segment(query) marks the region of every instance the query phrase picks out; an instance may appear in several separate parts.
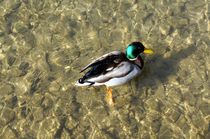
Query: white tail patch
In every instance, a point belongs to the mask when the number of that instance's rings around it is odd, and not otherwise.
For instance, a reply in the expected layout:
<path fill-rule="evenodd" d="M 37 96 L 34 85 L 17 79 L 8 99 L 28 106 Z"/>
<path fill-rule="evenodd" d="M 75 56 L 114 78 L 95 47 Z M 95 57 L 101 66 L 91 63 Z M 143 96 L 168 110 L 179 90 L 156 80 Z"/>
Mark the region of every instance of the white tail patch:
<path fill-rule="evenodd" d="M 78 81 L 74 84 L 77 86 L 97 86 L 106 85 L 103 83 L 99 83 L 95 82 L 94 84 L 90 82 L 79 83 Z"/>
<path fill-rule="evenodd" d="M 83 83 L 79 83 L 78 81 L 74 84 L 77 86 L 90 86 L 92 84 L 90 83 L 85 82 Z"/>

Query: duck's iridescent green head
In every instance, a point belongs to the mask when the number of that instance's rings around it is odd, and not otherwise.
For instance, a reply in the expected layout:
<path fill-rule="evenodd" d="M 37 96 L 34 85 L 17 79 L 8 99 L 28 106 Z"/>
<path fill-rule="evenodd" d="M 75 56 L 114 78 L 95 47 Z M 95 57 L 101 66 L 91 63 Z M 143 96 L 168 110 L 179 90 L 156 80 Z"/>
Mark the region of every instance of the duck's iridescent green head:
<path fill-rule="evenodd" d="M 145 48 L 143 44 L 140 42 L 132 42 L 131 45 L 130 43 L 126 49 L 126 57 L 130 60 L 136 60 L 139 55 L 140 54 L 142 53 L 151 54 L 154 52 L 150 49 Z"/>

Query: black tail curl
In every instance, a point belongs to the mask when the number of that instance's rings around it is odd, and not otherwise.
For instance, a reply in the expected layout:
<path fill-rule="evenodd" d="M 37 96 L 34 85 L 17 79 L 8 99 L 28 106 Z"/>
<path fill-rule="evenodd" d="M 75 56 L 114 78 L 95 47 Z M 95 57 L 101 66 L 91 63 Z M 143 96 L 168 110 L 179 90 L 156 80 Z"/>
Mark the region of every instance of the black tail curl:
<path fill-rule="evenodd" d="M 77 81 L 81 84 L 83 84 L 85 79 L 84 76 L 83 78 L 81 78 Z"/>

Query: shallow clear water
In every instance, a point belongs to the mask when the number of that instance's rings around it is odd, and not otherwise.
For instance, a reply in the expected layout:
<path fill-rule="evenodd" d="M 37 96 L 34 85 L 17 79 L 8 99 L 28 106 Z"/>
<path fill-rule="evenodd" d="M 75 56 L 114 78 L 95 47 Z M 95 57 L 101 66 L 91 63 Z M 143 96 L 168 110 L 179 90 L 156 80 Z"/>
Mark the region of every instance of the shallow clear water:
<path fill-rule="evenodd" d="M 155 0 L 151 1 L 143 0 L 124 1 L 100 0 L 75 0 L 48 0 L 44 1 L 26 0 L 0 0 L 0 126 L 0 138 L 88 138 L 92 139 L 115 138 L 139 138 L 143 139 L 156 138 L 164 139 L 175 138 L 184 138 L 199 139 L 210 138 L 210 81 L 209 77 L 210 65 L 210 27 L 209 0 Z M 145 68 L 140 76 L 125 85 L 113 88 L 113 92 L 115 103 L 114 107 L 108 106 L 105 101 L 105 87 L 92 88 L 88 87 L 75 87 L 74 83 L 83 74 L 79 73 L 80 69 L 88 64 L 92 59 L 114 50 L 124 50 L 129 43 L 138 40 L 143 42 L 146 47 L 151 48 L 156 52 L 153 56 L 146 56 Z"/>

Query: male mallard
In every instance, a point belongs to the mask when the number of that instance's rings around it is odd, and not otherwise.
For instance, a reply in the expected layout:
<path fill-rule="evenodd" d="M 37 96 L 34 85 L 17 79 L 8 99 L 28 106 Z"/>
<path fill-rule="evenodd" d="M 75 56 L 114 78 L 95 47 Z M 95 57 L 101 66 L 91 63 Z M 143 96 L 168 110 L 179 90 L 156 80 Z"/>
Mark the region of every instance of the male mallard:
<path fill-rule="evenodd" d="M 84 76 L 77 81 L 75 85 L 80 86 L 96 86 L 105 85 L 107 88 L 107 100 L 110 105 L 114 104 L 113 103 L 112 96 L 112 90 L 108 87 L 114 86 L 121 85 L 129 81 L 141 73 L 141 71 L 144 65 L 144 62 L 140 54 L 144 53 L 145 54 L 151 54 L 154 52 L 150 49 L 145 48 L 143 44 L 140 42 L 131 42 L 133 43 L 129 44 L 127 48 L 125 53 L 124 53 L 120 51 L 114 51 L 104 55 L 100 57 L 93 61 L 81 70 L 81 72 L 85 71 L 86 69 L 90 68 L 90 70 L 86 72 Z"/>

